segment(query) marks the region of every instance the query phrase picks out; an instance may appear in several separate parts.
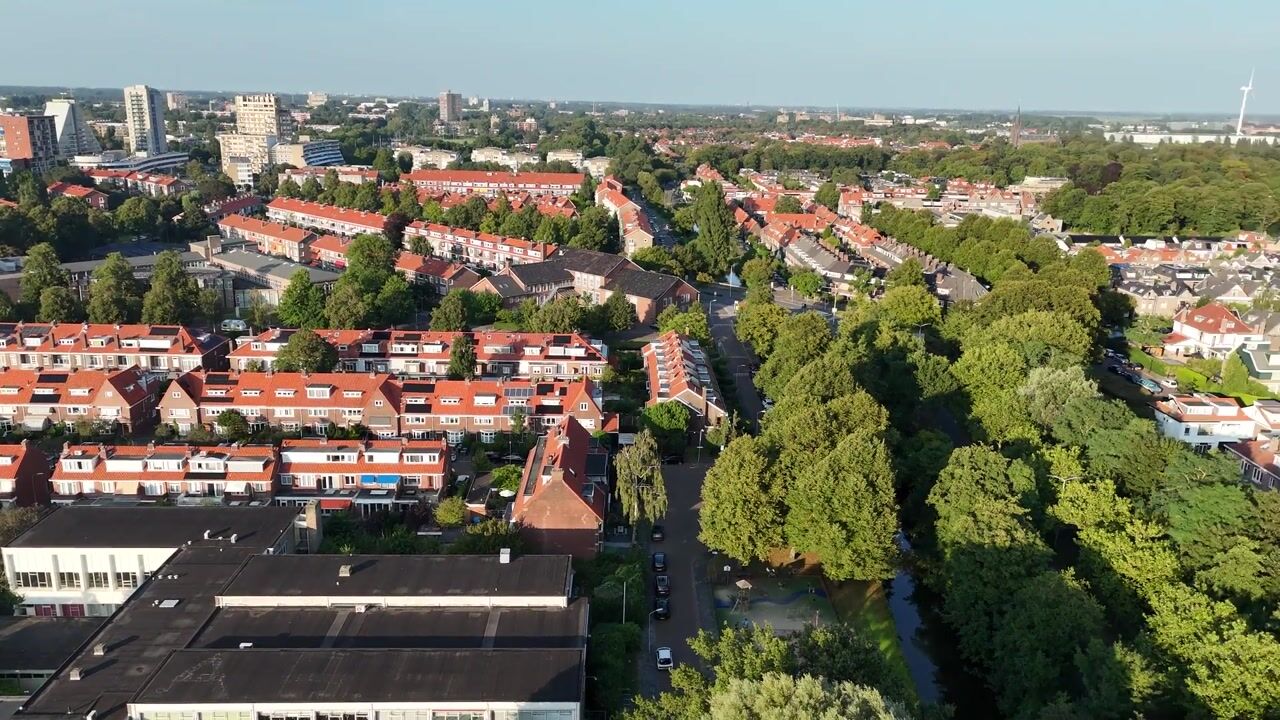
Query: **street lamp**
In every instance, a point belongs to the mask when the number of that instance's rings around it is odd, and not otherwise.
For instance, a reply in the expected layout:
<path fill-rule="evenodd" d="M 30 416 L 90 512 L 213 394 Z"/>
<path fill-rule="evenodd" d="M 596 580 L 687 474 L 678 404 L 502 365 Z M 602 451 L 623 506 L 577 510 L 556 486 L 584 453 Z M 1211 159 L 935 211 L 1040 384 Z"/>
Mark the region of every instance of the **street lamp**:
<path fill-rule="evenodd" d="M 703 448 L 703 441 L 705 433 L 705 427 L 699 430 L 699 438 L 698 442 L 697 449 L 698 450 L 696 463 L 700 465 L 701 457 L 701 451 Z"/>
<path fill-rule="evenodd" d="M 654 634 L 653 629 L 653 617 L 658 611 L 656 608 L 648 614 L 647 626 L 648 630 L 648 650 L 651 655 L 653 651 L 653 638 Z"/>

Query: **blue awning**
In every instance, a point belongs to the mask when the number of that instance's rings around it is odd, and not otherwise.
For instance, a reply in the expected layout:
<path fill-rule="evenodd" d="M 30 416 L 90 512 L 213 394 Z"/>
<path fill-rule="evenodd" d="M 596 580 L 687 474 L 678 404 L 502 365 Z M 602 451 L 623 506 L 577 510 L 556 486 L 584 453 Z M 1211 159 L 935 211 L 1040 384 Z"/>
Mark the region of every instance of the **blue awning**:
<path fill-rule="evenodd" d="M 394 486 L 399 485 L 400 476 L 395 474 L 385 474 L 379 475 L 367 474 L 361 476 L 361 485 Z"/>

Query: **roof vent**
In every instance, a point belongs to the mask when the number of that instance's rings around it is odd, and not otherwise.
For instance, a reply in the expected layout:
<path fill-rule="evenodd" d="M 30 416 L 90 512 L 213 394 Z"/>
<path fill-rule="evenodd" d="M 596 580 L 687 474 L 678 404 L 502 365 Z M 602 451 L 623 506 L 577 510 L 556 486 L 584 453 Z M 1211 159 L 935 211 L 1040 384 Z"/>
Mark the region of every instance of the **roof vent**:
<path fill-rule="evenodd" d="M 230 537 L 230 541 L 233 545 L 234 544 L 236 543 L 238 539 L 238 535 L 237 533 L 233 533 Z"/>
<path fill-rule="evenodd" d="M 70 670 L 69 679 L 72 681 L 80 681 L 82 678 L 82 672 L 81 668 L 77 667 L 72 667 Z"/>
<path fill-rule="evenodd" d="M 209 540 L 211 535 L 211 530 L 206 529 L 203 534 L 203 539 L 205 540 Z"/>
<path fill-rule="evenodd" d="M 499 560 L 500 564 L 510 564 L 511 558 L 511 548 L 500 548 Z"/>
<path fill-rule="evenodd" d="M 96 656 L 104 656 L 106 653 L 106 648 L 105 643 L 96 643 L 93 647 L 93 654 Z"/>
<path fill-rule="evenodd" d="M 239 649 L 248 649 L 253 648 L 254 644 L 253 642 L 242 642 L 238 644 Z"/>
<path fill-rule="evenodd" d="M 338 578 L 348 578 L 351 576 L 352 568 L 351 564 L 344 564 L 339 566 L 338 573 Z"/>

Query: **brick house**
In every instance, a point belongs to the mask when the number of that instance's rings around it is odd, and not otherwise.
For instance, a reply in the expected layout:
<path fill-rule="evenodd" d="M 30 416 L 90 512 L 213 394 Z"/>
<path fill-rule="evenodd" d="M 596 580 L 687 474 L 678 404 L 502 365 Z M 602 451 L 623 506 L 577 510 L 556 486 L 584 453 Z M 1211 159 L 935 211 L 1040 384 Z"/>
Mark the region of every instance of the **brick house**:
<path fill-rule="evenodd" d="M 233 214 L 225 217 L 218 222 L 219 233 L 225 238 L 242 240 L 256 245 L 260 253 L 285 257 L 295 262 L 306 263 L 311 262 L 310 244 L 317 238 L 313 232 L 300 228 L 265 221 L 255 218 Z"/>
<path fill-rule="evenodd" d="M 64 445 L 50 480 L 54 502 L 64 504 L 99 499 L 150 501 L 166 500 L 179 502 L 185 498 L 200 500 L 216 499 L 246 502 L 270 502 L 276 489 L 277 451 L 271 446 L 237 445 L 207 448 L 184 445 L 112 445 L 92 444 L 70 445 Z"/>
<path fill-rule="evenodd" d="M 244 416 L 251 429 L 274 427 L 287 432 L 327 433 L 330 424 L 343 428 L 361 424 L 380 437 L 396 437 L 399 433 L 399 388 L 389 375 L 373 373 L 222 373 L 192 372 L 182 375 L 170 384 L 159 404 L 160 421 L 175 428 L 179 434 L 188 433 L 196 424 L 213 429 L 220 414 L 232 409 Z"/>
<path fill-rule="evenodd" d="M 87 187 L 60 181 L 49 185 L 47 189 L 50 198 L 64 196 L 76 198 L 83 200 L 91 207 L 100 210 L 107 210 L 108 196 L 95 188 Z"/>
<path fill-rule="evenodd" d="M 477 380 L 404 381 L 401 385 L 401 428 L 405 434 L 414 437 L 433 437 L 443 433 L 450 445 L 460 445 L 468 435 L 475 434 L 485 443 L 495 442 L 499 433 L 512 432 L 517 416 L 527 431 L 539 433 L 562 422 L 566 416 L 572 416 L 589 432 L 610 431 L 616 417 L 603 411 L 603 398 L 598 385 L 590 380 L 582 379 L 577 381 Z"/>
<path fill-rule="evenodd" d="M 80 323 L 0 323 L 0 368 L 14 368 L 60 370 L 138 367 L 149 374 L 168 375 L 198 369 L 217 370 L 226 368 L 230 343 L 227 338 L 178 325 L 119 325 Z"/>
<path fill-rule="evenodd" d="M 539 437 L 526 462 L 521 483 L 512 508 L 512 521 L 537 552 L 547 554 L 570 554 L 577 558 L 592 558 L 597 554 L 607 513 L 607 489 L 589 479 L 586 465 L 592 437 L 573 417 L 566 417 L 549 432 Z"/>
<path fill-rule="evenodd" d="M 450 170 L 420 169 L 401 175 L 400 180 L 431 192 L 477 194 L 492 196 L 516 192 L 526 192 L 537 195 L 567 196 L 577 192 L 586 176 L 578 173 L 526 172 L 509 172 L 478 170 Z"/>
<path fill-rule="evenodd" d="M 447 483 L 450 473 L 449 453 L 444 441 L 439 439 L 339 440 L 324 438 L 284 439 L 280 445 L 279 504 L 302 506 L 319 498 L 321 511 L 355 509 L 362 514 L 400 509 L 425 501 L 434 501 Z"/>
<path fill-rule="evenodd" d="M 647 377 L 649 394 L 646 406 L 672 401 L 679 402 L 689 408 L 697 424 L 706 427 L 715 426 L 728 415 L 727 406 L 705 352 L 698 342 L 670 330 L 642 348 L 642 356 Z"/>
<path fill-rule="evenodd" d="M 50 500 L 48 459 L 45 454 L 24 438 L 19 444 L 0 444 L 0 507 L 47 505 Z"/>
<path fill-rule="evenodd" d="M 40 431 L 54 425 L 72 426 L 81 421 L 118 427 L 128 433 L 145 432 L 154 426 L 156 399 L 160 383 L 149 378 L 134 367 L 114 370 L 96 370 L 86 369 L 59 372 L 12 369 L 0 371 L 0 429 L 22 428 L 29 431 Z"/>
<path fill-rule="evenodd" d="M 1198 355 L 1208 358 L 1222 358 L 1244 344 L 1262 342 L 1262 334 L 1239 317 L 1233 310 L 1219 303 L 1210 303 L 1201 307 L 1187 307 L 1174 315 L 1172 332 L 1164 337 L 1164 348 L 1167 353 L 1178 355 Z"/>
<path fill-rule="evenodd" d="M 387 216 L 374 212 L 350 209 L 291 198 L 277 197 L 267 204 L 267 218 L 272 222 L 299 226 L 337 235 L 350 236 L 366 233 L 381 234 L 387 221 Z"/>

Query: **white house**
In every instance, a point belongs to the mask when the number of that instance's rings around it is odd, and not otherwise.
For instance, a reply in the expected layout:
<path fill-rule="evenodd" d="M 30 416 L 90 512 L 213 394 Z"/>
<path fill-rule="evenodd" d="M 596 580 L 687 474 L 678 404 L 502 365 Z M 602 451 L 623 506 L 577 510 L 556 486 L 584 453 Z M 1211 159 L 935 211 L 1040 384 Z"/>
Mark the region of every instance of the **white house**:
<path fill-rule="evenodd" d="M 1246 343 L 1257 343 L 1262 341 L 1262 334 L 1239 317 L 1233 310 L 1219 303 L 1210 303 L 1204 306 L 1184 308 L 1174 316 L 1172 332 L 1164 337 L 1164 348 L 1167 353 L 1178 355 L 1198 355 L 1209 358 L 1222 358 Z"/>
<path fill-rule="evenodd" d="M 1184 442 L 1198 449 L 1217 449 L 1220 444 L 1251 439 L 1258 435 L 1259 427 L 1253 416 L 1234 399 L 1202 394 L 1172 396 L 1155 404 L 1155 417 L 1159 430 L 1164 436 Z"/>

